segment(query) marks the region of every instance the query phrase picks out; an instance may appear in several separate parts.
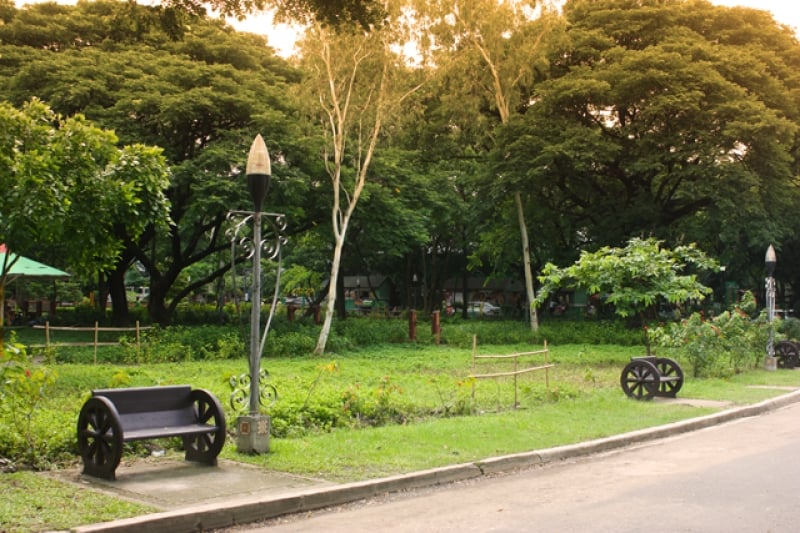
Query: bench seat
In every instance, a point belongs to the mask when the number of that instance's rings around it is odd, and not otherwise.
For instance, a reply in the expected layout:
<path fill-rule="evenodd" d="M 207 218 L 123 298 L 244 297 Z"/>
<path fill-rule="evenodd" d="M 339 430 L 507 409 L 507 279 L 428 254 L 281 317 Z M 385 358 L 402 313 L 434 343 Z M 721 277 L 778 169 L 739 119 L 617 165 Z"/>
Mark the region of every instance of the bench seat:
<path fill-rule="evenodd" d="M 182 426 L 167 426 L 147 428 L 143 428 L 135 430 L 123 430 L 123 439 L 125 442 L 139 440 L 198 435 L 202 434 L 215 432 L 218 428 L 207 424 L 193 424 Z"/>

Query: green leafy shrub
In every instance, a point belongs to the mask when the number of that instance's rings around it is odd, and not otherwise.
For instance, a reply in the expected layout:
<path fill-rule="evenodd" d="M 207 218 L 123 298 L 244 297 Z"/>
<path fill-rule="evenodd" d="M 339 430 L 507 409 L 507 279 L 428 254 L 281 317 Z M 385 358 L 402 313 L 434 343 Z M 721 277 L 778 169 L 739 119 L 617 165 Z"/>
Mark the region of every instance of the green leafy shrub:
<path fill-rule="evenodd" d="M 439 400 L 439 405 L 430 413 L 436 416 L 457 416 L 475 414 L 476 404 L 472 394 L 472 387 L 476 380 L 470 377 L 462 378 L 455 378 L 451 376 L 440 375 L 431 377 L 428 381 L 433 385 Z"/>
<path fill-rule="evenodd" d="M 311 331 L 289 331 L 279 336 L 273 332 L 270 333 L 265 348 L 265 353 L 271 356 L 288 357 L 294 357 L 310 355 L 313 351 L 316 344 L 316 338 Z"/>
<path fill-rule="evenodd" d="M 278 438 L 300 437 L 310 432 L 321 431 L 326 431 L 343 425 L 343 415 L 342 410 L 335 397 L 321 397 L 308 404 L 302 403 L 296 398 L 278 402 L 270 409 L 271 427 L 271 436 Z"/>
<path fill-rule="evenodd" d="M 641 344 L 642 339 L 640 330 L 628 328 L 623 320 L 583 321 L 552 320 L 543 322 L 536 332 L 531 331 L 529 324 L 523 321 L 449 320 L 442 325 L 442 342 L 454 346 L 466 348 L 472 346 L 472 335 L 477 335 L 481 345 L 503 344 L 542 344 L 546 339 L 548 343 L 557 345 L 570 344 L 614 344 L 628 346 Z"/>
<path fill-rule="evenodd" d="M 148 363 L 222 359 L 240 357 L 245 355 L 243 336 L 239 329 L 228 326 L 210 326 L 196 327 L 174 326 L 167 328 L 154 328 L 145 332 L 142 341 L 141 349 L 137 350 L 135 344 L 130 339 L 123 343 L 125 349 L 124 362 L 133 363 Z"/>
<path fill-rule="evenodd" d="M 745 293 L 739 306 L 708 319 L 703 313 L 694 313 L 682 321 L 650 330 L 650 338 L 658 345 L 673 349 L 690 363 L 693 375 L 697 377 L 724 377 L 755 366 L 763 357 L 767 334 L 767 324 L 763 317 L 753 321 L 747 311 L 754 300 L 752 293 Z"/>
<path fill-rule="evenodd" d="M 12 338 L 0 351 L 0 419 L 5 430 L 0 432 L 0 455 L 11 457 L 23 457 L 29 464 L 40 465 L 47 457 L 53 428 L 48 417 L 43 417 L 39 408 L 45 403 L 57 380 L 57 373 L 50 366 L 35 363 L 28 355 L 23 345 L 17 344 Z"/>
<path fill-rule="evenodd" d="M 84 300 L 70 309 L 61 309 L 49 319 L 52 325 L 72 325 L 77 324 L 92 325 L 96 322 L 103 325 L 107 324 L 107 318 L 105 312 L 89 302 L 88 300 Z"/>
<path fill-rule="evenodd" d="M 800 340 L 800 319 L 792 317 L 791 318 L 787 318 L 778 322 L 776 330 L 790 340 Z"/>
<path fill-rule="evenodd" d="M 335 336 L 346 338 L 354 347 L 363 347 L 391 343 L 402 343 L 408 341 L 408 324 L 406 320 L 365 317 L 351 317 L 346 320 L 335 322 L 333 330 Z"/>

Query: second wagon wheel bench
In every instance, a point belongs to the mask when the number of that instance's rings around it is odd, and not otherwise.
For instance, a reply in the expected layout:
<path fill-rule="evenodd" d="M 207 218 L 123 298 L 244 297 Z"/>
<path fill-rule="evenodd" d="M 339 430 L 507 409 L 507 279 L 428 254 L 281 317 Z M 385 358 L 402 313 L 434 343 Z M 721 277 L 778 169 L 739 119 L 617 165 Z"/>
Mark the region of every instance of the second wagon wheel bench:
<path fill-rule="evenodd" d="M 777 358 L 777 367 L 782 368 L 791 369 L 800 366 L 800 343 L 788 340 L 783 340 L 775 343 L 775 355 Z"/>
<path fill-rule="evenodd" d="M 620 379 L 621 387 L 627 396 L 639 400 L 651 400 L 654 396 L 675 398 L 684 381 L 684 376 L 681 368 L 675 360 L 651 356 L 633 358 L 623 369 Z"/>

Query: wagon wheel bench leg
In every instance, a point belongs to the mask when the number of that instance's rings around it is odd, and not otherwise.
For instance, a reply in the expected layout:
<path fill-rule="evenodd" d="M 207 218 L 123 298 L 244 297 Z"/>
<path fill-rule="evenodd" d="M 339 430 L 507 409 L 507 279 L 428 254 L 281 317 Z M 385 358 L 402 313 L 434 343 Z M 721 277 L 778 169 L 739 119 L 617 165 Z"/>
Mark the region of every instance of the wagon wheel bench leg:
<path fill-rule="evenodd" d="M 775 354 L 777 358 L 777 366 L 780 368 L 784 368 L 789 369 L 794 368 L 800 364 L 800 351 L 798 348 L 797 344 L 791 341 L 779 341 L 775 346 Z"/>
<path fill-rule="evenodd" d="M 198 422 L 216 427 L 217 431 L 188 436 L 183 438 L 186 460 L 200 462 L 212 465 L 217 465 L 217 456 L 221 451 L 224 444 L 226 428 L 224 413 L 220 403 L 213 395 L 202 389 L 191 390 L 191 397 Z"/>
<path fill-rule="evenodd" d="M 674 398 L 680 390 L 684 382 L 684 375 L 681 368 L 676 361 L 668 358 L 656 358 L 655 365 L 661 377 L 658 391 L 658 395 Z"/>
<path fill-rule="evenodd" d="M 660 385 L 659 372 L 655 365 L 647 361 L 641 360 L 633 360 L 623 369 L 620 380 L 621 386 L 627 396 L 639 400 L 649 400 L 653 398 L 658 391 Z"/>
<path fill-rule="evenodd" d="M 79 415 L 77 431 L 79 451 L 84 464 L 84 473 L 93 476 L 111 480 L 115 480 L 115 471 L 121 460 L 123 444 L 123 434 L 118 413 L 112 403 L 102 397 L 92 397 L 85 402 Z"/>

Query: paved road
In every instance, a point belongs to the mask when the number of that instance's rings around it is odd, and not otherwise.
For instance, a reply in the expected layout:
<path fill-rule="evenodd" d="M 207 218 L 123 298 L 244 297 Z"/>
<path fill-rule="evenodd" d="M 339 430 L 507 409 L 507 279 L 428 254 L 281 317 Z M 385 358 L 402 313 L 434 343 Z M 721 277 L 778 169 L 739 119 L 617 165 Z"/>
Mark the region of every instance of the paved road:
<path fill-rule="evenodd" d="M 800 404 L 794 404 L 778 411 L 610 453 L 516 473 L 382 498 L 338 508 L 274 520 L 234 530 L 267 533 L 293 532 L 491 532 L 666 532 L 771 532 L 800 532 Z"/>

